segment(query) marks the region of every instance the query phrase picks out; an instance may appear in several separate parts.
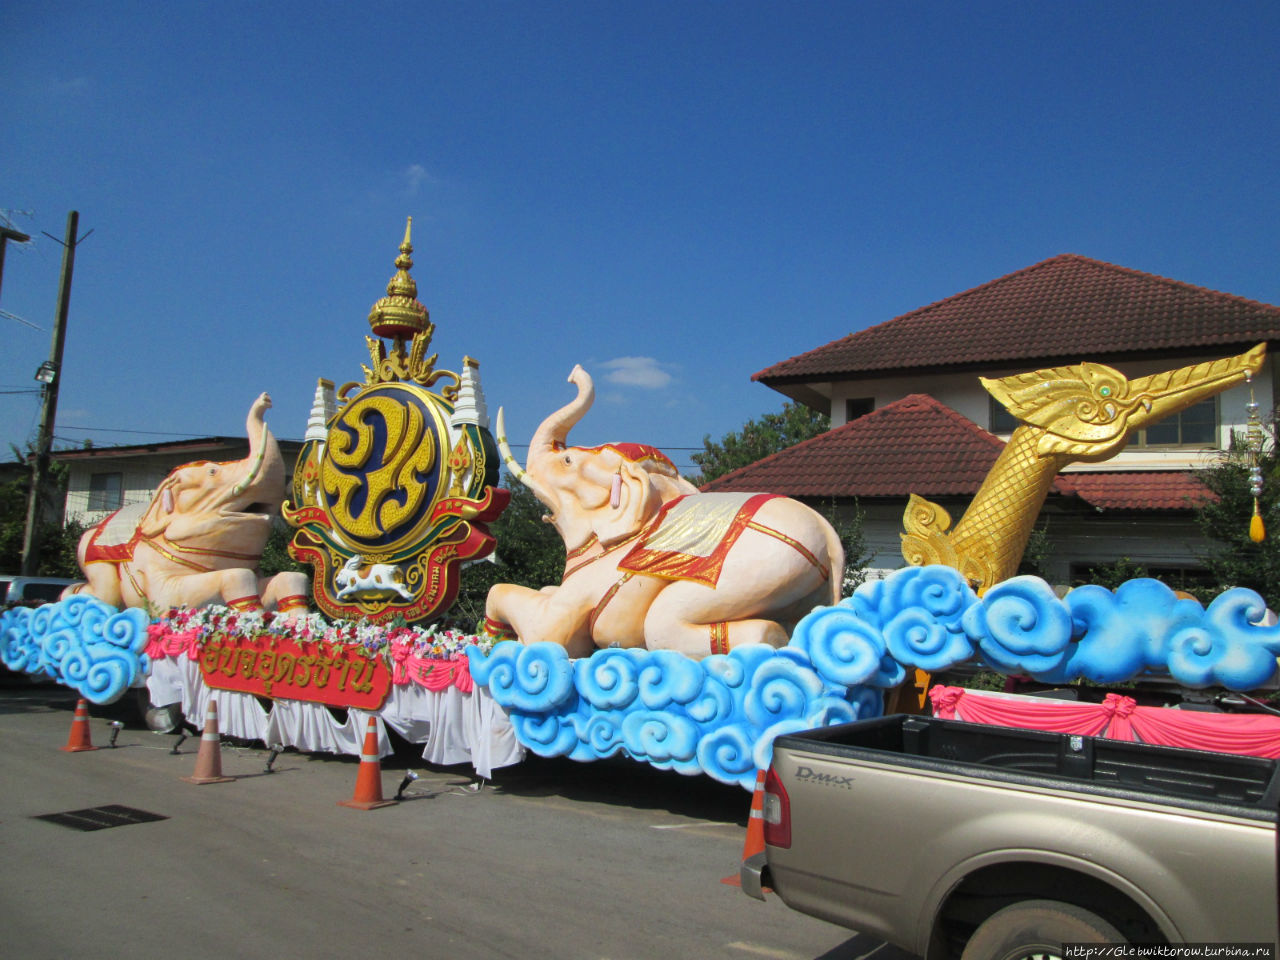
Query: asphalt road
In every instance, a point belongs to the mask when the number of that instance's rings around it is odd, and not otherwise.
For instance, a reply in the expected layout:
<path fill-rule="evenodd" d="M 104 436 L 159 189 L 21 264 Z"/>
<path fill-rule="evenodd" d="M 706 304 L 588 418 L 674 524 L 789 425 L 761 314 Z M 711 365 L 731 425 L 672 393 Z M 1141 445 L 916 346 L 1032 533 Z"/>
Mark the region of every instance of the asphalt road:
<path fill-rule="evenodd" d="M 356 760 L 285 752 L 265 775 L 265 749 L 224 742 L 221 766 L 235 782 L 197 787 L 178 779 L 194 772 L 196 737 L 171 754 L 176 737 L 149 733 L 122 708 L 92 708 L 93 752 L 65 753 L 75 696 L 59 687 L 6 686 L 0 690 L 0 958 L 63 960 L 74 957 L 182 960 L 369 957 L 628 960 L 720 957 L 775 960 L 908 960 L 898 949 L 788 910 L 775 896 L 761 904 L 718 880 L 737 871 L 750 796 L 705 778 L 667 774 L 627 761 L 586 764 L 532 758 L 474 790 L 469 768 L 426 768 L 408 746 L 383 764 L 383 795 L 393 796 L 407 768 L 421 774 L 398 805 L 364 813 L 337 805 L 355 790 Z M 34 817 L 121 803 L 166 819 L 85 832 Z M 127 721 L 115 749 L 106 749 L 112 717 Z"/>

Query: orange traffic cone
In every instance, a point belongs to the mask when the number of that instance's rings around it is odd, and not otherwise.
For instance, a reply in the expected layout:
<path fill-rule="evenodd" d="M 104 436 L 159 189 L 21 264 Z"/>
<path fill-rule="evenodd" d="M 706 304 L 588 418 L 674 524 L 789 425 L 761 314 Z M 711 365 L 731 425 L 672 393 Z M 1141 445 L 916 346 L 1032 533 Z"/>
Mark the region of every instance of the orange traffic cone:
<path fill-rule="evenodd" d="M 764 770 L 758 770 L 750 810 L 747 829 L 741 861 L 744 861 L 753 855 L 764 851 L 765 847 L 764 835 L 763 802 L 764 787 L 766 774 Z M 722 883 L 734 886 L 741 886 L 740 876 L 736 873 L 721 879 Z"/>
<path fill-rule="evenodd" d="M 81 697 L 77 703 L 69 736 L 68 743 L 60 749 L 67 752 L 74 752 L 89 751 L 99 749 L 91 744 L 90 727 L 87 700 Z"/>
<path fill-rule="evenodd" d="M 205 724 L 198 752 L 195 771 L 192 776 L 181 778 L 182 780 L 199 785 L 228 782 L 235 778 L 222 776 L 216 700 L 210 699 L 206 711 Z"/>
<path fill-rule="evenodd" d="M 383 800 L 381 780 L 381 767 L 378 752 L 378 736 L 375 716 L 370 716 L 364 741 L 354 794 L 352 800 L 338 801 L 340 805 L 368 811 L 378 807 L 395 804 L 395 800 Z"/>

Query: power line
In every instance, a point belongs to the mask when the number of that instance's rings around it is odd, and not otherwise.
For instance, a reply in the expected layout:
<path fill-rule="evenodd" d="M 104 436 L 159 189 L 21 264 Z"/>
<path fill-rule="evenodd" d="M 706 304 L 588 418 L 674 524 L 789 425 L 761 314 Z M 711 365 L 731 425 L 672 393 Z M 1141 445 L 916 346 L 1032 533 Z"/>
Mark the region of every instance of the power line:
<path fill-rule="evenodd" d="M 44 328 L 38 325 L 21 317 L 4 310 L 0 310 L 0 317 L 16 321 L 43 333 Z"/>
<path fill-rule="evenodd" d="M 137 430 L 120 428 L 84 427 L 69 425 L 59 425 L 59 431 L 72 430 L 87 432 L 136 434 L 154 436 L 164 436 L 196 439 L 209 435 L 207 434 L 179 433 Z M 60 439 L 69 439 L 62 436 Z"/>

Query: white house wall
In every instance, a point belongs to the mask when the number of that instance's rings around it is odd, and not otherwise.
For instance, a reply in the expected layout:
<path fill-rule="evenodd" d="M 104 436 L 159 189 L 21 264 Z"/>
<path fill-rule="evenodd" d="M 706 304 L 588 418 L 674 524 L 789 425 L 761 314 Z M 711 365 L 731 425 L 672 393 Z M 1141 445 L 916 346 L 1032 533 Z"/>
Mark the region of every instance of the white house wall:
<path fill-rule="evenodd" d="M 114 457 L 105 454 L 101 457 L 66 461 L 68 468 L 68 486 L 65 504 L 65 517 L 69 520 L 75 518 L 87 525 L 97 522 L 113 511 L 89 510 L 91 475 L 117 473 L 122 475 L 122 506 L 138 503 L 149 503 L 162 482 L 174 468 L 196 461 L 214 458 L 222 462 L 244 456 L 248 448 L 247 441 L 241 450 L 231 448 L 211 451 L 212 456 L 198 452 L 157 453 L 144 456 Z M 297 454 L 292 450 L 282 450 L 286 478 L 291 477 Z"/>
<path fill-rule="evenodd" d="M 89 510 L 90 490 L 90 477 L 96 474 L 120 473 L 122 477 L 122 505 L 149 502 L 153 495 L 172 467 L 187 461 L 177 458 L 171 466 L 131 466 L 126 468 L 118 463 L 77 463 L 70 466 L 65 514 L 68 519 L 76 518 L 86 525 L 94 523 L 108 515 L 111 511 Z"/>

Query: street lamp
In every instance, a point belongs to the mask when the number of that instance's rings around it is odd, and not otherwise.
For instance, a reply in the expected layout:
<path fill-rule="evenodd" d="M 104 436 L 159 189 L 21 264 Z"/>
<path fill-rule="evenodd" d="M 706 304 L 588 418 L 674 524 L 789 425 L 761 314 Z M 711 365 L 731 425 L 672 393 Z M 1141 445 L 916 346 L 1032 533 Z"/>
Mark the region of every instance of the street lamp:
<path fill-rule="evenodd" d="M 34 375 L 35 380 L 47 386 L 51 386 L 57 378 L 58 372 L 57 364 L 51 360 L 45 360 L 41 364 Z"/>

